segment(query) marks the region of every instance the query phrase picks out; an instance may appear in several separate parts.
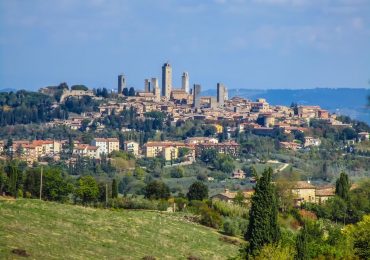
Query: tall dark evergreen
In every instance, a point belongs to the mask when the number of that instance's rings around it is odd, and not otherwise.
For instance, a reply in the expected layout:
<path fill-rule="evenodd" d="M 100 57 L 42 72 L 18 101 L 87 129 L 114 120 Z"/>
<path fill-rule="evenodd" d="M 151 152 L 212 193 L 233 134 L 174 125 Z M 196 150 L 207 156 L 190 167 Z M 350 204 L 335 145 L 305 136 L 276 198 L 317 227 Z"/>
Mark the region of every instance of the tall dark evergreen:
<path fill-rule="evenodd" d="M 112 184 L 112 198 L 117 198 L 118 196 L 118 187 L 116 179 L 113 179 Z"/>
<path fill-rule="evenodd" d="M 278 207 L 275 189 L 271 181 L 271 177 L 273 172 L 271 168 L 269 168 L 264 170 L 261 178 L 257 182 L 255 189 L 255 193 L 252 198 L 252 203 L 249 215 L 250 221 L 244 238 L 249 241 L 249 246 L 247 250 L 247 254 L 255 255 L 264 245 L 277 242 L 280 236 L 280 230 L 277 221 Z"/>
<path fill-rule="evenodd" d="M 305 224 L 300 232 L 297 237 L 296 242 L 296 254 L 295 259 L 300 260 L 304 260 L 309 259 L 308 254 L 308 246 L 307 248 L 308 239 L 307 224 Z"/>
<path fill-rule="evenodd" d="M 343 200 L 348 201 L 349 199 L 349 193 L 350 185 L 348 177 L 348 175 L 343 172 L 341 172 L 340 177 L 336 182 L 336 187 L 335 194 L 343 199 Z"/>

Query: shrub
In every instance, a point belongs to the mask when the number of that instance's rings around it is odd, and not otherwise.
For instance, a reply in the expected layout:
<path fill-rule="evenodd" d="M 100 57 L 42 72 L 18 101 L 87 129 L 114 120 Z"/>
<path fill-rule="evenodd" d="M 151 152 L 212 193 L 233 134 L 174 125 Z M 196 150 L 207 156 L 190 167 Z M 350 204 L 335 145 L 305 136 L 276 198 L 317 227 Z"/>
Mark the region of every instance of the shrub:
<path fill-rule="evenodd" d="M 185 209 L 186 205 L 189 202 L 184 198 L 175 198 L 174 202 L 176 203 L 176 206 L 179 211 L 181 211 Z"/>
<path fill-rule="evenodd" d="M 244 234 L 248 226 L 248 222 L 246 219 L 235 217 L 237 218 L 226 218 L 223 223 L 223 230 L 226 235 L 235 236 L 241 235 Z"/>
<path fill-rule="evenodd" d="M 204 225 L 218 229 L 222 224 L 222 220 L 220 214 L 217 212 L 208 207 L 202 207 L 200 210 L 200 215 L 201 215 L 200 219 L 200 223 Z"/>
<path fill-rule="evenodd" d="M 212 202 L 212 208 L 218 212 L 223 216 L 228 217 L 237 217 L 248 218 L 248 216 L 249 212 L 247 208 L 236 204 L 233 204 L 218 200 L 216 200 Z"/>
<path fill-rule="evenodd" d="M 238 227 L 237 223 L 236 223 L 230 219 L 227 219 L 223 224 L 223 230 L 225 234 L 231 236 L 235 236 L 240 233 L 240 231 Z"/>

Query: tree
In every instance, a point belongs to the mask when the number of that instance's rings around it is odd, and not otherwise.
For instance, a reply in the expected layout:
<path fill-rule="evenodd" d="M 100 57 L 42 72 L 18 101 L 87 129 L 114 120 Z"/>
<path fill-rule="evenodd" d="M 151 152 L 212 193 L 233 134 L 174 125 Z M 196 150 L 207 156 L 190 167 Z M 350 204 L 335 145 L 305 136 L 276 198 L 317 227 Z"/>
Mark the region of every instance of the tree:
<path fill-rule="evenodd" d="M 6 145 L 4 147 L 5 153 L 10 159 L 11 161 L 13 158 L 13 140 L 10 138 L 8 138 Z"/>
<path fill-rule="evenodd" d="M 200 159 L 207 164 L 209 163 L 213 163 L 214 159 L 215 161 L 217 157 L 217 151 L 214 149 L 206 149 L 202 150 L 201 154 Z"/>
<path fill-rule="evenodd" d="M 112 182 L 112 198 L 117 198 L 118 196 L 118 187 L 116 179 L 113 179 Z"/>
<path fill-rule="evenodd" d="M 144 188 L 144 192 L 145 198 L 152 199 L 168 199 L 170 196 L 170 191 L 168 186 L 162 182 L 160 181 L 155 180 L 151 182 L 147 184 L 148 185 Z"/>
<path fill-rule="evenodd" d="M 184 175 L 185 171 L 183 167 L 179 166 L 177 167 L 172 168 L 170 175 L 171 175 L 171 178 L 182 178 Z"/>
<path fill-rule="evenodd" d="M 243 206 L 245 205 L 245 197 L 242 191 L 238 191 L 234 198 L 234 203 L 238 205 Z"/>
<path fill-rule="evenodd" d="M 370 215 L 365 215 L 362 221 L 358 222 L 356 225 L 352 226 L 352 225 L 349 227 L 351 235 L 353 239 L 354 249 L 355 254 L 360 258 L 358 259 L 370 259 Z"/>
<path fill-rule="evenodd" d="M 90 202 L 92 202 L 96 201 L 99 195 L 99 188 L 97 183 L 95 179 L 91 176 L 82 176 L 78 181 L 77 185 L 77 189 L 75 190 L 75 194 L 83 203 L 85 205 Z"/>
<path fill-rule="evenodd" d="M 42 198 L 46 200 L 57 201 L 61 201 L 63 202 L 68 200 L 68 196 L 72 191 L 72 184 L 68 183 L 63 177 L 61 171 L 55 168 L 47 168 L 44 172 L 43 177 L 43 181 Z M 38 171 L 37 175 L 40 175 L 39 171 Z"/>
<path fill-rule="evenodd" d="M 308 254 L 308 248 L 307 243 L 308 245 L 308 240 L 307 227 L 305 223 L 304 225 L 297 237 L 296 242 L 296 257 L 294 257 L 298 260 L 304 260 L 309 259 Z"/>
<path fill-rule="evenodd" d="M 122 94 L 125 96 L 129 96 L 129 92 L 128 88 L 124 88 Z"/>
<path fill-rule="evenodd" d="M 128 96 L 135 96 L 135 89 L 132 87 L 130 87 L 128 94 Z"/>
<path fill-rule="evenodd" d="M 187 194 L 187 197 L 189 201 L 192 200 L 202 200 L 208 198 L 208 188 L 206 185 L 199 181 L 196 181 L 190 186 Z"/>
<path fill-rule="evenodd" d="M 349 201 L 349 193 L 350 185 L 348 177 L 348 175 L 343 172 L 342 171 L 338 180 L 337 178 L 336 185 L 335 194 L 337 195 L 347 202 Z"/>
<path fill-rule="evenodd" d="M 208 137 L 210 136 L 214 136 L 216 134 L 217 130 L 215 126 L 211 125 L 206 125 L 204 128 L 204 136 Z"/>
<path fill-rule="evenodd" d="M 244 238 L 249 241 L 248 253 L 255 255 L 264 245 L 277 242 L 280 236 L 280 232 L 277 221 L 277 217 L 278 209 L 275 191 L 275 189 L 271 181 L 271 176 L 274 171 L 270 168 L 264 170 L 261 178 L 257 182 L 255 189 L 255 193 L 252 198 L 252 203 L 249 215 L 250 221 Z"/>

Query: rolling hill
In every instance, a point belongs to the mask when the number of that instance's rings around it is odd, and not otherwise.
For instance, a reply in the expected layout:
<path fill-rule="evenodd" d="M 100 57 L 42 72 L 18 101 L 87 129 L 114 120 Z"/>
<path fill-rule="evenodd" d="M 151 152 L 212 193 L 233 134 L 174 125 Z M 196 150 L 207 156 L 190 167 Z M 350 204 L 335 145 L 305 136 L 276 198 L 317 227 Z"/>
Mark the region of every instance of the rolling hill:
<path fill-rule="evenodd" d="M 27 255 L 32 259 L 141 259 L 145 256 L 153 256 L 157 259 L 187 259 L 190 255 L 204 259 L 225 259 L 238 253 L 238 246 L 221 241 L 221 235 L 214 230 L 187 221 L 178 213 L 155 212 L 151 211 L 115 210 L 99 209 L 34 200 L 21 199 L 17 200 L 0 201 L 0 259 L 23 259 L 22 255 Z"/>

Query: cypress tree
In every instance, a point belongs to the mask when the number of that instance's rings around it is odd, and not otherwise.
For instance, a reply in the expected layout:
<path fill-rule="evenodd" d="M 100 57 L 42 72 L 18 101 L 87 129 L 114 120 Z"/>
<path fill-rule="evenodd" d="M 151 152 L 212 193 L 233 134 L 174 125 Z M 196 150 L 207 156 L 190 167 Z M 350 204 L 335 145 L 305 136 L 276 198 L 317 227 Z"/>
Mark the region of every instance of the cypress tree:
<path fill-rule="evenodd" d="M 117 184 L 116 179 L 113 179 L 112 182 L 112 198 L 117 198 L 118 196 L 118 188 Z"/>
<path fill-rule="evenodd" d="M 348 175 L 343 172 L 341 172 L 340 177 L 336 182 L 336 187 L 335 194 L 340 197 L 344 200 L 348 202 L 349 198 L 349 193 L 350 185 L 348 177 Z"/>
<path fill-rule="evenodd" d="M 307 243 L 308 237 L 307 224 L 304 224 L 304 225 L 301 231 L 297 237 L 296 242 L 296 254 L 295 259 L 300 260 L 304 260 L 309 259 L 308 254 L 308 250 Z"/>
<path fill-rule="evenodd" d="M 257 182 L 255 189 L 255 193 L 252 198 L 252 202 L 251 209 L 249 213 L 249 224 L 246 232 L 244 236 L 249 242 L 249 246 L 247 250 L 248 254 L 256 255 L 258 252 L 265 244 L 274 243 L 278 241 L 280 236 L 280 231 L 277 222 L 277 217 L 278 209 L 276 196 L 274 187 L 271 183 L 272 168 L 269 168 L 264 170 L 261 178 Z"/>

